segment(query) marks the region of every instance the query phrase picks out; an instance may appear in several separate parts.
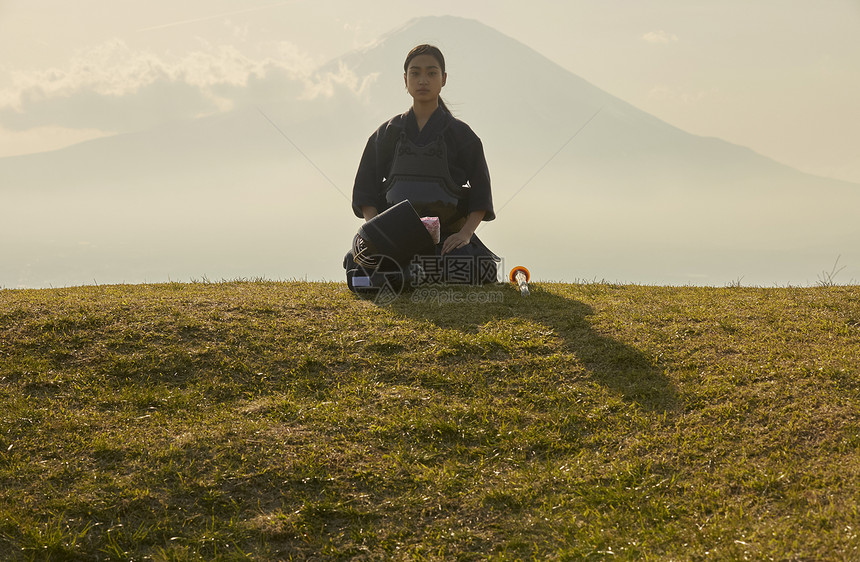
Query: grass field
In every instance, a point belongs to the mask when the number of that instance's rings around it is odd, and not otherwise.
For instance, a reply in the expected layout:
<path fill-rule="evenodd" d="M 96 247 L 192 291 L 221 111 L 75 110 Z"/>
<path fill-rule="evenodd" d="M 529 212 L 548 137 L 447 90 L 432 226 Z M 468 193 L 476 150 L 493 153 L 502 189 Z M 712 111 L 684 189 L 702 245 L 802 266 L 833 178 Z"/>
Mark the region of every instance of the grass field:
<path fill-rule="evenodd" d="M 860 287 L 760 288 L 669 288 L 602 284 L 536 284 L 526 299 L 510 286 L 463 290 L 464 300 L 402 297 L 385 306 L 357 299 L 342 284 L 259 281 L 0 291 L 0 560 L 362 560 L 859 560 L 860 547 Z"/>

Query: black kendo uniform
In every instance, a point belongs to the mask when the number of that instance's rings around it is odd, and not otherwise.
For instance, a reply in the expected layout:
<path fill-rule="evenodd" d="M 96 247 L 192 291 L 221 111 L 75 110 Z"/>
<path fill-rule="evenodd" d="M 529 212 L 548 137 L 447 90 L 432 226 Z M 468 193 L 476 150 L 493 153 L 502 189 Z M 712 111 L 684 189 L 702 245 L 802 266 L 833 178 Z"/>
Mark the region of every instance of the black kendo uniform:
<path fill-rule="evenodd" d="M 494 219 L 489 173 L 481 141 L 468 125 L 452 116 L 440 106 L 420 132 L 412 109 L 389 120 L 370 136 L 360 162 L 354 186 L 352 206 L 356 216 L 363 218 L 361 206 L 372 206 L 381 212 L 404 200 L 408 200 L 420 216 L 439 216 L 442 238 L 436 249 L 436 256 L 440 256 L 442 244 L 447 237 L 461 229 L 469 212 L 483 210 L 485 222 Z M 439 281 L 475 283 L 496 282 L 498 258 L 474 234 L 470 243 L 446 254 L 444 259 L 451 267 L 444 268 L 449 274 Z M 348 270 L 355 265 L 349 252 L 343 266 Z M 470 261 L 471 268 L 457 266 Z"/>

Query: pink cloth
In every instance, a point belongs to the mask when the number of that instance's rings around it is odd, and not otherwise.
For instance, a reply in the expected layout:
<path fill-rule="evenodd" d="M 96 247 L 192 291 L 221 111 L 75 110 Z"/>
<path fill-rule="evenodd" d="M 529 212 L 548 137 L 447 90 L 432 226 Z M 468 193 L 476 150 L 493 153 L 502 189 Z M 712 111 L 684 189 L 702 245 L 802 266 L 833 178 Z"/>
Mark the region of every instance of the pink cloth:
<path fill-rule="evenodd" d="M 440 222 L 438 217 L 422 217 L 421 220 L 424 225 L 427 229 L 433 239 L 434 244 L 438 244 L 441 239 L 441 231 Z"/>

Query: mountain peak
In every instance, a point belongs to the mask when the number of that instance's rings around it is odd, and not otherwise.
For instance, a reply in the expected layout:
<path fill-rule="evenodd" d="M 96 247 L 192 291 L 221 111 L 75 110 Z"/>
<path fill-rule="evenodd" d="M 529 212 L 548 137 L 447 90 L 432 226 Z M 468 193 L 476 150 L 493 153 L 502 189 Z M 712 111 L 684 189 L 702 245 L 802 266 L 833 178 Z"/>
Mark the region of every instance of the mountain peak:
<path fill-rule="evenodd" d="M 455 64 L 461 59 L 496 55 L 503 58 L 507 52 L 529 52 L 534 56 L 546 59 L 529 47 L 491 27 L 475 19 L 447 15 L 415 17 L 404 24 L 384 34 L 365 51 L 376 48 L 399 49 L 404 57 L 412 47 L 422 44 L 431 44 L 440 48 L 446 58 L 446 66 L 450 61 Z"/>
<path fill-rule="evenodd" d="M 403 24 L 382 35 L 376 43 L 384 42 L 388 38 L 402 34 L 410 34 L 414 37 L 427 36 L 435 36 L 439 37 L 446 36 L 452 33 L 461 31 L 465 28 L 473 32 L 477 30 L 487 30 L 501 35 L 498 31 L 475 19 L 449 15 L 430 15 L 414 17 Z M 430 43 L 430 41 L 422 41 L 418 40 L 415 44 Z"/>

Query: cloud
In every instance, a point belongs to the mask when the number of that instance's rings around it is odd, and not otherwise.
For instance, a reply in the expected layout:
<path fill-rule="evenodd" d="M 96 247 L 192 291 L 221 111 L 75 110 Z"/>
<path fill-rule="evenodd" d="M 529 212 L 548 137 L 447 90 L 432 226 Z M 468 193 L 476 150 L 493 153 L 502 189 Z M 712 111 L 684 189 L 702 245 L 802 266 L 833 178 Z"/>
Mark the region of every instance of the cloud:
<path fill-rule="evenodd" d="M 228 110 L 240 104 L 291 100 L 308 100 L 321 96 L 330 97 L 342 89 L 359 96 L 371 79 L 361 79 L 343 65 L 335 72 L 315 73 L 313 61 L 291 44 L 284 42 L 258 47 L 266 56 L 251 57 L 233 46 L 202 44 L 200 48 L 181 57 L 170 57 L 132 48 L 121 40 L 113 40 L 75 55 L 65 68 L 53 68 L 25 73 L 13 73 L 13 86 L 0 91 L 0 126 L 13 131 L 24 131 L 41 127 L 57 127 L 122 132 L 138 130 L 178 119 L 193 118 Z"/>
<path fill-rule="evenodd" d="M 313 99 L 321 96 L 329 98 L 335 96 L 337 92 L 343 90 L 350 91 L 358 95 L 366 93 L 370 85 L 376 81 L 378 74 L 373 74 L 368 76 L 360 77 L 354 72 L 341 62 L 338 66 L 337 72 L 326 72 L 315 75 L 314 80 L 310 81 L 306 90 L 301 98 L 307 100 Z"/>
<path fill-rule="evenodd" d="M 668 33 L 665 31 L 662 30 L 654 32 L 654 31 L 646 33 L 640 37 L 645 41 L 654 44 L 668 44 L 678 42 L 679 38 L 674 34 Z"/>

